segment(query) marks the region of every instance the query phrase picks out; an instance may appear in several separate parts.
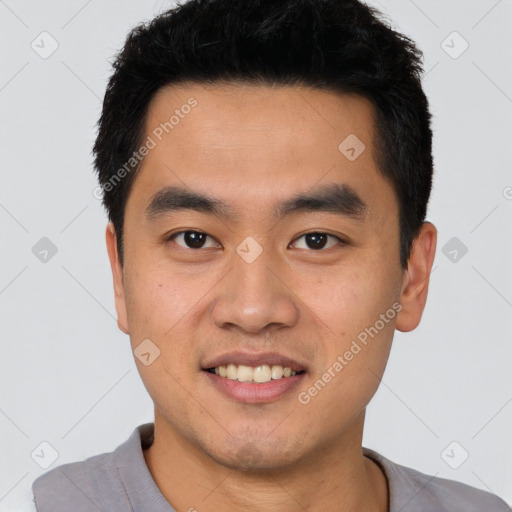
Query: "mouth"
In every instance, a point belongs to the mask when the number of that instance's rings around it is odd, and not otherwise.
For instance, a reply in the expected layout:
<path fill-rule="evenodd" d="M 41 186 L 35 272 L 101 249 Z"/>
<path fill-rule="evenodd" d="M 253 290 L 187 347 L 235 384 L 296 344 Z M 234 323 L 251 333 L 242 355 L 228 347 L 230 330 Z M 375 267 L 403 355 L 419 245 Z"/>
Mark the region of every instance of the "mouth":
<path fill-rule="evenodd" d="M 302 364 L 290 358 L 275 353 L 257 354 L 238 352 L 234 352 L 217 357 L 201 366 L 201 370 L 210 383 L 225 395 L 239 402 L 258 403 L 274 401 L 297 386 L 298 382 L 302 380 L 307 372 L 307 368 Z"/>

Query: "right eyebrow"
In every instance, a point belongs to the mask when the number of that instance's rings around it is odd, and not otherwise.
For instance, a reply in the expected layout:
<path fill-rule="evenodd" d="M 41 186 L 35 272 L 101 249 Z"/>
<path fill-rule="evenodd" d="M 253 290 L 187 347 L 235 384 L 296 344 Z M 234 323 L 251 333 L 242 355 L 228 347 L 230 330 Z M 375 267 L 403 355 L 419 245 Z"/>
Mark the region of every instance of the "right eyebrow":
<path fill-rule="evenodd" d="M 237 216 L 232 208 L 224 202 L 218 199 L 212 198 L 200 193 L 192 191 L 180 186 L 168 186 L 155 193 L 145 211 L 146 218 L 152 219 L 166 214 L 173 211 L 186 210 L 194 210 L 203 213 L 219 216 L 226 219 L 236 220 Z"/>

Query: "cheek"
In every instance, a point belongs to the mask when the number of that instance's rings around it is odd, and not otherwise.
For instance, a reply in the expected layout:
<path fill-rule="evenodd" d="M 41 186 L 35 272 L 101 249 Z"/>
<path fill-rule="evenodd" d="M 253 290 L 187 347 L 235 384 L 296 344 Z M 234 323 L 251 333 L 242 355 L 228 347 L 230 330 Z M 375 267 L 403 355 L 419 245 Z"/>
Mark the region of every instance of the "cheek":
<path fill-rule="evenodd" d="M 138 271 L 130 275 L 125 284 L 127 296 L 127 310 L 130 321 L 130 340 L 138 370 L 145 387 L 157 406 L 162 409 L 169 401 L 185 411 L 187 402 L 187 395 L 178 383 L 184 380 L 189 380 L 191 372 L 196 368 L 192 365 L 193 355 L 191 348 L 191 334 L 187 327 L 189 316 L 202 295 L 200 290 L 196 291 L 176 273 L 154 268 L 139 266 Z M 137 352 L 142 353 L 150 352 L 151 361 L 147 365 L 142 359 L 137 357 Z M 138 349 L 146 339 L 152 340 L 148 349 Z"/>
<path fill-rule="evenodd" d="M 381 275 L 373 269 L 369 271 L 353 267 L 337 268 L 328 273 L 324 272 L 321 277 L 313 278 L 309 276 L 297 282 L 298 295 L 309 309 L 329 327 L 333 336 L 354 336 L 366 327 L 373 324 L 390 305 L 389 284 L 385 275 Z"/>
<path fill-rule="evenodd" d="M 396 302 L 392 275 L 374 263 L 365 269 L 362 266 L 358 269 L 345 267 L 314 281 L 303 282 L 304 302 L 320 321 L 318 324 L 327 326 L 325 344 L 327 367 L 318 370 L 325 371 L 337 361 L 338 356 L 343 356 L 343 371 L 336 374 L 345 377 L 336 379 L 333 388 L 342 385 L 356 391 L 356 396 L 370 396 L 375 391 L 378 381 L 384 370 L 392 343 L 397 312 L 393 305 L 398 306 Z"/>
<path fill-rule="evenodd" d="M 198 300 L 201 290 L 196 290 L 176 272 L 171 273 L 167 270 L 160 268 L 140 265 L 137 270 L 125 276 L 125 288 L 127 308 L 127 312 L 130 322 L 130 335 L 134 344 L 140 339 L 149 338 L 154 339 L 159 346 L 165 344 L 165 340 L 173 336 L 174 332 L 179 329 L 181 319 L 185 318 Z"/>
<path fill-rule="evenodd" d="M 153 252 L 149 249 L 140 248 L 132 259 L 127 286 L 129 290 L 134 314 L 146 311 L 151 312 L 151 317 L 156 320 L 162 317 L 156 313 L 163 310 L 172 314 L 180 305 L 187 303 L 186 294 L 190 292 L 190 287 L 185 285 L 181 272 L 172 270 L 168 262 L 155 260 Z"/>
<path fill-rule="evenodd" d="M 326 344 L 327 364 L 317 370 L 310 382 L 311 387 L 303 389 L 302 401 L 311 400 L 305 407 L 310 407 L 311 415 L 318 423 L 322 424 L 326 435 L 338 436 L 340 425 L 349 424 L 361 413 L 371 400 L 378 388 L 388 360 L 394 329 L 391 321 L 380 329 L 380 323 L 375 327 L 376 319 L 367 322 L 362 314 L 358 319 L 349 316 L 345 324 L 339 324 L 339 329 L 346 328 L 346 332 L 341 338 Z M 363 327 L 353 328 L 357 322 Z"/>

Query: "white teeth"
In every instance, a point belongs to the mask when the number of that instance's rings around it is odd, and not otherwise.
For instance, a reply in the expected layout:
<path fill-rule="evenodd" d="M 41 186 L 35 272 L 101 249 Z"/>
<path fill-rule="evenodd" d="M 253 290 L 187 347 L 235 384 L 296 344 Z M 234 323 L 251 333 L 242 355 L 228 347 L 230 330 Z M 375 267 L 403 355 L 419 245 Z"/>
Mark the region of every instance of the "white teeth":
<path fill-rule="evenodd" d="M 237 366 L 233 364 L 228 364 L 226 373 L 226 377 L 230 379 L 235 380 L 237 379 Z"/>
<path fill-rule="evenodd" d="M 253 373 L 253 380 L 260 383 L 263 382 L 269 382 L 271 379 L 271 370 L 269 366 L 267 365 L 262 365 L 264 366 L 259 366 L 255 368 L 254 369 L 252 373 Z"/>
<path fill-rule="evenodd" d="M 221 377 L 225 377 L 231 380 L 238 380 L 239 382 L 262 383 L 268 382 L 285 377 L 295 376 L 298 373 L 289 367 L 284 367 L 280 365 L 263 365 L 256 367 L 252 367 L 244 365 L 236 365 L 231 363 L 231 364 L 219 366 L 215 368 L 215 374 Z"/>
<path fill-rule="evenodd" d="M 279 379 L 283 377 L 283 367 L 279 365 L 275 365 L 277 366 L 272 366 L 271 371 L 271 378 L 274 379 Z"/>
<path fill-rule="evenodd" d="M 239 365 L 238 367 L 237 376 L 237 380 L 241 382 L 248 382 L 252 380 L 253 380 L 253 370 L 250 366 Z"/>

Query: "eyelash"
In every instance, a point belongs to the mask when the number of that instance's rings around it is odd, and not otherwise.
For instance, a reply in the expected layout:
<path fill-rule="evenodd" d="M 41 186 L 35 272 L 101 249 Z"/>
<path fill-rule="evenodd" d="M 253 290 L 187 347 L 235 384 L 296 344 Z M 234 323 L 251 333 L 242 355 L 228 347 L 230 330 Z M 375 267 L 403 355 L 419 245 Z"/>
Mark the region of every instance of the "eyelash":
<path fill-rule="evenodd" d="M 339 245 L 345 245 L 348 243 L 346 241 L 337 236 L 332 234 L 319 231 L 312 231 L 303 234 L 298 237 L 291 242 L 294 243 L 298 240 L 309 235 L 325 235 L 332 238 L 336 239 L 339 243 Z M 198 231 L 192 230 L 187 230 L 183 231 L 180 231 L 168 236 L 165 240 L 169 242 L 174 240 L 177 236 L 182 235 L 186 233 L 192 233 L 204 235 L 214 240 L 215 239 L 206 233 Z M 317 250 L 306 248 L 313 252 L 321 252 L 333 248 L 329 246 L 326 250 L 323 246 L 322 248 Z M 198 251 L 204 248 L 203 247 L 196 249 L 193 248 L 180 246 L 182 249 L 194 251 Z"/>

